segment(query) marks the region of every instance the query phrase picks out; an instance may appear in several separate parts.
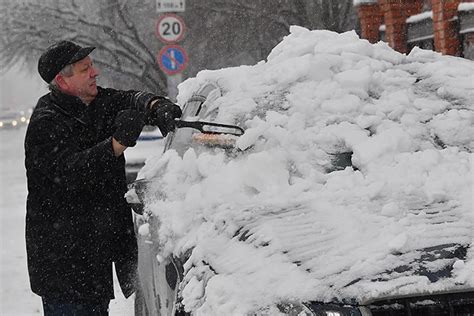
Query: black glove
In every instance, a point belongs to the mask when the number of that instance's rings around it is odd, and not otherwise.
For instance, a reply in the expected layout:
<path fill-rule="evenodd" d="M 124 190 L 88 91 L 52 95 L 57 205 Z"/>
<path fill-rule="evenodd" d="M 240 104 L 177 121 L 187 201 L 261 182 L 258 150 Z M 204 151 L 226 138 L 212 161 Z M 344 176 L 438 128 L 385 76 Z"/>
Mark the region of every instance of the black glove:
<path fill-rule="evenodd" d="M 135 110 L 123 110 L 118 113 L 115 120 L 115 125 L 116 129 L 112 137 L 122 145 L 128 147 L 132 147 L 136 145 L 136 141 L 138 138 L 145 124 L 144 118 L 144 114 L 139 112 Z"/>
<path fill-rule="evenodd" d="M 146 124 L 156 126 L 159 128 L 164 138 L 167 134 L 175 129 L 175 124 L 174 120 L 181 117 L 182 113 L 181 108 L 176 104 L 166 98 L 161 97 L 152 105 L 154 106 L 149 106 L 145 113 L 146 117 Z"/>

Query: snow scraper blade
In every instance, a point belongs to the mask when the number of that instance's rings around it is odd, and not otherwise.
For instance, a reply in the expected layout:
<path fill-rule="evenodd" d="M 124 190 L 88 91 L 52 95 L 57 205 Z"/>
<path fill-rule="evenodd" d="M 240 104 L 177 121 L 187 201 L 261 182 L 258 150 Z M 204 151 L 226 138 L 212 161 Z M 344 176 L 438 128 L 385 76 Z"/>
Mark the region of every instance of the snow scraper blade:
<path fill-rule="evenodd" d="M 240 127 L 235 125 L 231 125 L 199 121 L 186 121 L 177 119 L 175 122 L 175 126 L 178 128 L 192 128 L 200 131 L 205 134 L 227 134 L 231 135 L 240 136 L 244 134 L 244 130 Z"/>

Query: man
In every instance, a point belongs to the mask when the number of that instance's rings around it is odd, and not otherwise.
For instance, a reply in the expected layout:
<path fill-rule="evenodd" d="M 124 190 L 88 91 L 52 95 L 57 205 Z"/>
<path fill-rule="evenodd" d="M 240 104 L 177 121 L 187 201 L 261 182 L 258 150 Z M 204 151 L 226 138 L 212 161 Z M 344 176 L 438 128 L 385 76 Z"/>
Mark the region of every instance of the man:
<path fill-rule="evenodd" d="M 97 86 L 96 80 L 98 73 L 89 55 L 95 47 L 84 48 L 69 41 L 62 41 L 51 47 L 40 57 L 38 65 L 39 74 L 50 86 L 51 92 L 40 98 L 31 117 L 25 140 L 25 162 L 28 184 L 26 227 L 26 239 L 29 275 L 32 290 L 43 298 L 44 315 L 108 315 L 108 303 L 113 298 L 112 263 L 114 262 L 122 291 L 127 298 L 134 292 L 134 277 L 136 268 L 137 248 L 130 209 L 124 198 L 126 187 L 124 149 L 134 145 L 144 125 L 148 124 L 158 126 L 164 136 L 174 128 L 174 119 L 181 116 L 181 108 L 165 98 L 144 92 L 105 89 Z"/>

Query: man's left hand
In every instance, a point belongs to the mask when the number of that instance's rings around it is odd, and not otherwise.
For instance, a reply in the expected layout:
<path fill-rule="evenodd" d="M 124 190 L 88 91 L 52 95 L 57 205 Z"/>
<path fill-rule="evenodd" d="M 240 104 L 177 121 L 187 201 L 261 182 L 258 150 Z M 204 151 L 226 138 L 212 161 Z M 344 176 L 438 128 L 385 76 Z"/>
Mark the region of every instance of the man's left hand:
<path fill-rule="evenodd" d="M 160 130 L 164 138 L 169 133 L 175 129 L 175 124 L 174 120 L 181 117 L 182 113 L 180 106 L 165 98 L 160 98 L 150 104 L 146 114 L 146 124 L 157 126 Z"/>

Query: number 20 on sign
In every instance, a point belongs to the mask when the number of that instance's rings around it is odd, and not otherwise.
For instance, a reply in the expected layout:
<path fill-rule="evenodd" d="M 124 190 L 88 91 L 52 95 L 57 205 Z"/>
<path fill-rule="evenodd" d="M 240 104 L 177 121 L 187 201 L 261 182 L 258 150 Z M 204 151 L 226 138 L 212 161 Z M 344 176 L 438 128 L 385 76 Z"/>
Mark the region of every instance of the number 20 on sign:
<path fill-rule="evenodd" d="M 175 14 L 165 14 L 160 17 L 157 22 L 156 27 L 156 35 L 162 42 L 167 43 L 175 43 L 181 40 L 184 36 L 185 31 L 185 27 L 184 20 L 180 17 Z"/>

